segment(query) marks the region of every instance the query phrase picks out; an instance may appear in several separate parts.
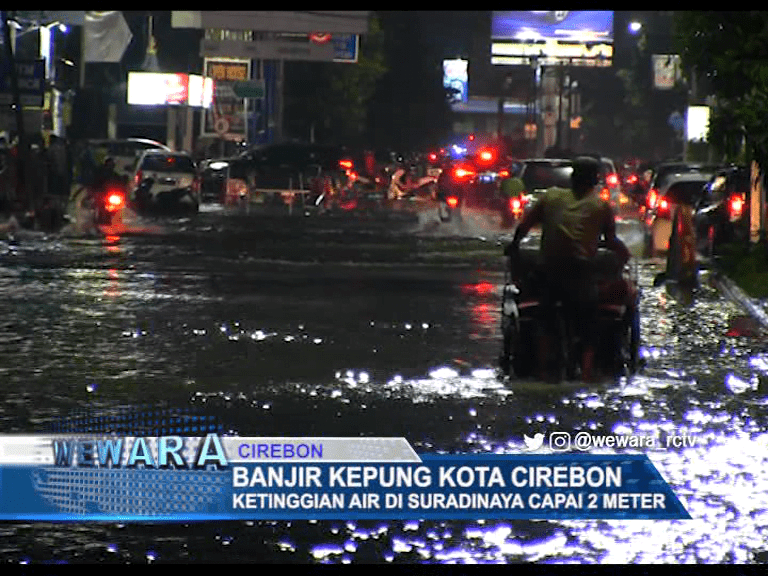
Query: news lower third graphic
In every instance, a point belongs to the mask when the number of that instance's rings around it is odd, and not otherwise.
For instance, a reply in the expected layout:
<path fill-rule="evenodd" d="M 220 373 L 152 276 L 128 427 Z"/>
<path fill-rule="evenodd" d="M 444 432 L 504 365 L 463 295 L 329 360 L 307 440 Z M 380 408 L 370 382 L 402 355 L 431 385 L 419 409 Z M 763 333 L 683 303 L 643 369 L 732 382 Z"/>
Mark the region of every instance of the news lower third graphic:
<path fill-rule="evenodd" d="M 545 446 L 543 433 L 524 438 L 525 448 L 521 454 L 453 455 L 416 453 L 405 438 L 240 437 L 211 432 L 196 436 L 179 435 L 139 436 L 71 432 L 28 436 L 0 436 L 0 520 L 53 521 L 184 522 L 214 520 L 429 519 L 685 519 L 691 518 L 645 453 L 600 454 L 581 452 L 532 453 Z"/>

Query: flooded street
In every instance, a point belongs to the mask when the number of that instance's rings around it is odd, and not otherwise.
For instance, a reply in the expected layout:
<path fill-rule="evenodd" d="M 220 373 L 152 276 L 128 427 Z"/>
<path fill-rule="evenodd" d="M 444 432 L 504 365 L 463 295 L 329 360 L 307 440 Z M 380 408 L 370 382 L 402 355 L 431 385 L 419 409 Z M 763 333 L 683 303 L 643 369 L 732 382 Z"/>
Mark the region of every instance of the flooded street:
<path fill-rule="evenodd" d="M 5 562 L 501 563 L 505 562 L 700 563 L 765 562 L 768 537 L 768 349 L 764 339 L 726 336 L 731 318 L 744 313 L 704 283 L 692 306 L 683 306 L 652 281 L 665 262 L 640 259 L 642 373 L 630 380 L 591 387 L 500 380 L 495 366 L 500 349 L 500 298 L 505 278 L 498 232 L 479 221 L 440 227 L 431 216 L 374 218 L 239 215 L 207 210 L 194 218 L 152 223 L 156 233 L 103 238 L 25 237 L 14 243 L 0 242 L 0 434 L 39 433 L 63 419 L 138 407 L 195 409 L 214 418 L 221 432 L 249 436 L 405 437 L 418 453 L 514 453 L 523 450 L 523 434 L 588 431 L 662 437 L 674 434 L 695 438 L 693 447 L 648 449 L 647 453 L 693 519 L 676 521 L 359 521 L 237 522 L 188 524 L 0 523 L 0 559 Z M 637 222 L 619 225 L 620 235 L 637 250 L 640 236 Z"/>

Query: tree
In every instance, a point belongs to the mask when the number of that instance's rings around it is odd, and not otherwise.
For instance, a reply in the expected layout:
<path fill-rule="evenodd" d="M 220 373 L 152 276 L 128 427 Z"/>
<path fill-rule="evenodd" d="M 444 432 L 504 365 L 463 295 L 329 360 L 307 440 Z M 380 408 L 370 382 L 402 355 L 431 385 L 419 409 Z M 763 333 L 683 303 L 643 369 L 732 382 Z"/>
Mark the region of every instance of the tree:
<path fill-rule="evenodd" d="M 384 46 L 388 70 L 379 80 L 375 94 L 371 102 L 369 128 L 369 140 L 374 146 L 397 149 L 405 152 L 421 150 L 438 142 L 450 133 L 452 116 L 448 95 L 442 81 L 442 55 L 429 40 L 431 28 L 430 12 L 378 12 L 385 33 Z"/>
<path fill-rule="evenodd" d="M 383 53 L 383 36 L 378 19 L 374 17 L 370 21 L 368 33 L 361 37 L 358 62 L 353 64 L 339 63 L 285 62 L 285 103 L 284 120 L 286 133 L 298 139 L 307 140 L 313 138 L 319 142 L 363 145 L 369 102 L 375 90 L 377 80 L 386 70 Z"/>
<path fill-rule="evenodd" d="M 763 171 L 768 165 L 768 117 L 764 112 L 768 103 L 768 13 L 760 11 L 716 12 L 705 11 L 697 12 L 684 11 L 675 13 L 675 24 L 683 68 L 708 81 L 717 103 L 710 121 L 709 142 L 729 160 L 736 160 L 744 151 L 747 160 L 755 160 Z"/>

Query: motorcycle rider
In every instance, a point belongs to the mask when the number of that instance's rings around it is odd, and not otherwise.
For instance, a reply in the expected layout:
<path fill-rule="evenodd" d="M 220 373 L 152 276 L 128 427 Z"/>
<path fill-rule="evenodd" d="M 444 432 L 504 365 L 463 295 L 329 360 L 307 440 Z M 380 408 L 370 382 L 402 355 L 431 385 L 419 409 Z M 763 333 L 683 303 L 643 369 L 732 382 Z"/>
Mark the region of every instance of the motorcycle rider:
<path fill-rule="evenodd" d="M 88 196 L 94 203 L 103 202 L 107 193 L 111 186 L 124 187 L 126 181 L 115 171 L 115 160 L 111 157 L 106 157 L 101 166 L 97 169 L 91 184 L 88 188 Z"/>
<path fill-rule="evenodd" d="M 624 264 L 630 259 L 629 250 L 616 235 L 614 213 L 609 203 L 601 200 L 596 191 L 600 170 L 599 162 L 592 157 L 578 157 L 573 161 L 572 189 L 551 187 L 525 216 L 516 229 L 513 240 L 504 252 L 513 259 L 513 267 L 519 254 L 519 243 L 536 223 L 542 226 L 541 251 L 543 257 L 544 285 L 542 302 L 545 318 L 545 332 L 539 342 L 539 376 L 546 379 L 546 357 L 551 343 L 558 332 L 556 305 L 561 302 L 570 325 L 576 327 L 582 343 L 581 374 L 583 381 L 594 381 L 595 329 L 598 300 L 597 288 L 591 264 L 597 252 L 600 237 L 604 236 L 607 247 L 617 253 Z"/>

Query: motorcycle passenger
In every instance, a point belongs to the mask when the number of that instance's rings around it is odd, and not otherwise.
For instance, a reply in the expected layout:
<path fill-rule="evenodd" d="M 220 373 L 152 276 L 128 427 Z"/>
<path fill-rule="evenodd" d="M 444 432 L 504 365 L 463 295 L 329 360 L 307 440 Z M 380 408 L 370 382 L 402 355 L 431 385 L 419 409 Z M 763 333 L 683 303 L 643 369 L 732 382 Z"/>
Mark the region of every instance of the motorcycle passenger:
<path fill-rule="evenodd" d="M 624 264 L 629 260 L 630 254 L 624 243 L 616 236 L 614 214 L 610 204 L 601 200 L 596 191 L 601 166 L 594 158 L 580 157 L 573 161 L 572 189 L 551 187 L 525 216 L 516 229 L 513 240 L 506 251 L 514 263 L 519 253 L 519 244 L 535 224 L 542 224 L 541 249 L 544 272 L 544 288 L 541 301 L 545 319 L 545 333 L 539 342 L 539 376 L 546 379 L 546 357 L 551 343 L 558 333 L 556 305 L 561 302 L 567 319 L 577 330 L 582 344 L 581 375 L 583 381 L 593 381 L 598 294 L 592 265 L 601 236 L 605 237 L 607 247 L 618 254 Z"/>

